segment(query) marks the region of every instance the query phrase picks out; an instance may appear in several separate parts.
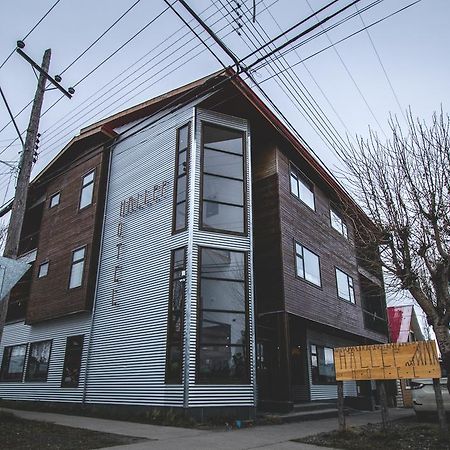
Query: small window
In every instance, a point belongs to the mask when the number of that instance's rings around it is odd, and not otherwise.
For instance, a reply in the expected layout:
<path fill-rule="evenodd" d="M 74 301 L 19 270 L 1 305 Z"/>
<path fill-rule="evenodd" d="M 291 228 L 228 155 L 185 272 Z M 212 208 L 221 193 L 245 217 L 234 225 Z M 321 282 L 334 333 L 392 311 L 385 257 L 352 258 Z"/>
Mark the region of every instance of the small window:
<path fill-rule="evenodd" d="M 311 375 L 313 384 L 334 384 L 336 380 L 335 379 L 334 356 L 332 348 L 325 347 L 316 345 L 310 345 L 311 365 Z"/>
<path fill-rule="evenodd" d="M 303 202 L 312 209 L 315 210 L 315 206 L 314 189 L 313 183 L 311 182 L 298 171 L 295 167 L 291 166 L 290 171 L 290 189 L 292 194 L 297 198 Z"/>
<path fill-rule="evenodd" d="M 85 257 L 86 248 L 84 247 L 73 251 L 72 256 L 72 260 L 70 276 L 69 285 L 69 289 L 75 288 L 81 286 L 83 281 L 83 277 Z"/>
<path fill-rule="evenodd" d="M 78 387 L 80 374 L 81 363 L 83 346 L 84 336 L 80 335 L 81 336 L 76 336 L 68 337 L 66 343 L 66 348 L 62 380 L 61 387 Z"/>
<path fill-rule="evenodd" d="M 92 204 L 93 199 L 94 187 L 94 183 L 95 171 L 91 171 L 91 172 L 84 176 L 83 179 L 81 192 L 80 199 L 80 203 L 79 208 L 81 209 Z"/>
<path fill-rule="evenodd" d="M 336 268 L 336 278 L 337 282 L 338 296 L 343 299 L 352 303 L 355 303 L 354 286 L 352 277 L 349 276 L 341 270 Z"/>
<path fill-rule="evenodd" d="M 41 264 L 40 264 L 38 272 L 38 278 L 42 278 L 47 276 L 48 274 L 49 266 L 49 262 L 47 261 Z"/>
<path fill-rule="evenodd" d="M 173 231 L 175 232 L 180 231 L 185 229 L 187 224 L 187 186 L 188 180 L 187 180 L 189 156 L 189 138 L 190 126 L 186 124 L 185 126 L 177 130 L 177 143 L 176 154 L 175 177 L 174 202 Z"/>
<path fill-rule="evenodd" d="M 27 343 L 22 345 L 10 346 L 4 348 L 2 363 L 1 368 L 1 377 L 0 377 L 2 381 L 22 381 L 25 360 L 27 347 Z"/>
<path fill-rule="evenodd" d="M 56 206 L 60 203 L 60 194 L 59 192 L 54 194 L 50 197 L 49 208 L 52 208 Z"/>
<path fill-rule="evenodd" d="M 330 208 L 330 219 L 332 228 L 339 232 L 341 234 L 346 238 L 348 238 L 348 231 L 347 226 L 341 215 L 337 213 L 334 209 Z"/>
<path fill-rule="evenodd" d="M 29 353 L 25 381 L 46 381 L 48 373 L 49 363 L 52 341 L 48 339 L 47 341 L 43 341 L 31 343 Z"/>
<path fill-rule="evenodd" d="M 301 245 L 295 242 L 296 262 L 296 272 L 297 276 L 310 282 L 318 286 L 321 286 L 320 265 L 319 257 L 317 255 Z"/>

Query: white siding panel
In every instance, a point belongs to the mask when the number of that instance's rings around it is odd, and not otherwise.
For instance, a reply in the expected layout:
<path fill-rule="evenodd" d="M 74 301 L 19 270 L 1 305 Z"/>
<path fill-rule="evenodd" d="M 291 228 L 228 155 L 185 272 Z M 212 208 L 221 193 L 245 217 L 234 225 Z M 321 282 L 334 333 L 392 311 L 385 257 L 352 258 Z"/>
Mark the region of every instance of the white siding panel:
<path fill-rule="evenodd" d="M 0 382 L 0 398 L 16 400 L 50 401 L 61 402 L 82 402 L 83 392 L 90 321 L 90 314 L 78 314 L 70 317 L 44 322 L 30 326 L 22 322 L 6 325 L 4 330 L 0 352 L 2 358 L 4 346 L 21 344 L 45 340 L 52 340 L 48 377 L 46 382 Z M 84 341 L 79 384 L 78 388 L 61 388 L 62 374 L 67 336 L 84 335 Z"/>

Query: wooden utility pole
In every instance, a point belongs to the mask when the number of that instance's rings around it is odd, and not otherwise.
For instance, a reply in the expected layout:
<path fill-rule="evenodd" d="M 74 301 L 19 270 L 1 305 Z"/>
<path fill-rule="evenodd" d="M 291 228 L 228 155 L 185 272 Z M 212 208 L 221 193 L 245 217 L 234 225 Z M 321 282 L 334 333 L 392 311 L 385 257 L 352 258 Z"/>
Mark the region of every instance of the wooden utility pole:
<path fill-rule="evenodd" d="M 444 406 L 442 393 L 440 381 L 440 378 L 433 378 L 433 386 L 435 394 L 435 400 L 436 400 L 438 420 L 441 434 L 446 436 L 448 432 L 448 428 L 446 418 L 446 414 Z"/>
<path fill-rule="evenodd" d="M 22 153 L 19 166 L 19 171 L 15 193 L 4 251 L 4 256 L 14 259 L 18 256 L 19 245 L 23 222 L 25 214 L 29 183 L 32 168 L 38 130 L 46 83 L 48 76 L 46 76 L 49 69 L 51 54 L 51 50 L 47 49 L 44 54 L 36 91 L 26 135 L 25 143 Z M 2 337 L 8 306 L 9 296 L 5 296 L 7 297 L 0 301 L 0 343 Z"/>

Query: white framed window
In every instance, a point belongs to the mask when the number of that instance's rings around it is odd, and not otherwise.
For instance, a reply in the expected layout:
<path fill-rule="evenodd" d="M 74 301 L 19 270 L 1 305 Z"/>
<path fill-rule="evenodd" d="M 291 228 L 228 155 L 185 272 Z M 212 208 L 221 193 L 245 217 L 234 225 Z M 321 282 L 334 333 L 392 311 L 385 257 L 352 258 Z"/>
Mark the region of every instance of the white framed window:
<path fill-rule="evenodd" d="M 318 286 L 321 286 L 320 263 L 319 256 L 309 250 L 305 247 L 300 244 L 295 243 L 295 250 L 296 272 L 297 276 Z"/>
<path fill-rule="evenodd" d="M 343 299 L 350 302 L 354 304 L 355 300 L 354 287 L 353 278 L 348 275 L 344 272 L 337 268 L 336 269 L 336 275 L 337 289 L 339 298 Z"/>
<path fill-rule="evenodd" d="M 60 203 L 60 192 L 57 192 L 50 197 L 49 208 L 52 208 L 56 206 Z"/>
<path fill-rule="evenodd" d="M 81 286 L 83 281 L 83 276 L 85 259 L 86 247 L 82 247 L 72 252 L 72 261 L 70 274 L 69 285 L 69 289 L 75 288 Z"/>
<path fill-rule="evenodd" d="M 330 220 L 332 228 L 339 232 L 342 235 L 346 238 L 348 238 L 348 229 L 346 224 L 341 215 L 336 212 L 337 211 L 332 208 L 330 208 Z"/>
<path fill-rule="evenodd" d="M 40 264 L 38 272 L 38 278 L 42 278 L 47 276 L 48 275 L 49 265 L 49 261 L 47 261 Z"/>
<path fill-rule="evenodd" d="M 315 206 L 314 187 L 313 183 L 304 176 L 292 165 L 290 168 L 290 190 L 293 195 L 304 203 L 308 206 L 313 210 L 315 210 Z"/>
<path fill-rule="evenodd" d="M 93 198 L 94 189 L 95 169 L 84 176 L 82 182 L 82 186 L 81 190 L 80 199 L 79 209 L 83 209 L 83 208 L 92 204 Z"/>

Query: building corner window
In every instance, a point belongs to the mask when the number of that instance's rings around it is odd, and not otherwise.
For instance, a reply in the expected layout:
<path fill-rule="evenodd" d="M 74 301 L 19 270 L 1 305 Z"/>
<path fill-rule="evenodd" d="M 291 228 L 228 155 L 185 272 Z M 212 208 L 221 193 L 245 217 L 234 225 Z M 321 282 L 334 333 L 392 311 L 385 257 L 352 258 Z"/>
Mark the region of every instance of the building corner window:
<path fill-rule="evenodd" d="M 343 236 L 348 239 L 348 228 L 341 214 L 337 212 L 334 208 L 330 208 L 330 220 L 332 228 L 339 232 Z"/>
<path fill-rule="evenodd" d="M 348 275 L 344 272 L 337 268 L 335 269 L 336 275 L 337 289 L 339 298 L 345 300 L 354 304 L 355 300 L 354 287 L 353 278 Z"/>
<path fill-rule="evenodd" d="M 290 190 L 291 194 L 295 196 L 299 200 L 305 204 L 314 211 L 315 209 L 315 201 L 314 186 L 312 182 L 305 176 L 294 166 L 291 163 L 290 168 Z"/>

